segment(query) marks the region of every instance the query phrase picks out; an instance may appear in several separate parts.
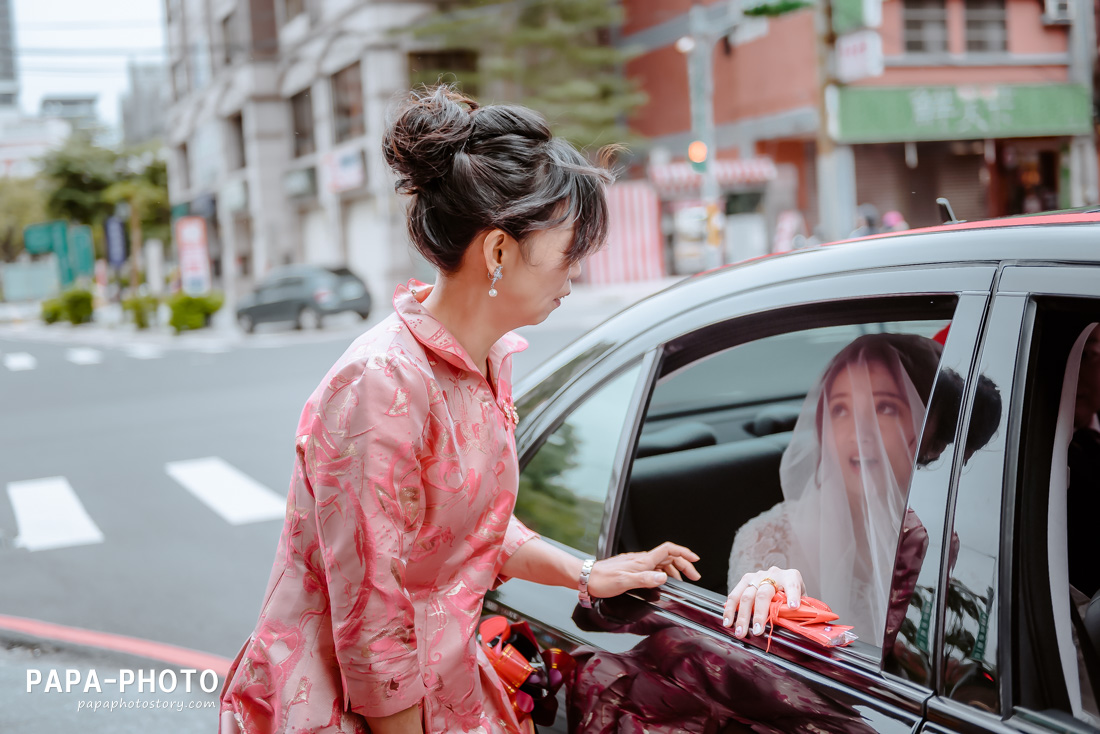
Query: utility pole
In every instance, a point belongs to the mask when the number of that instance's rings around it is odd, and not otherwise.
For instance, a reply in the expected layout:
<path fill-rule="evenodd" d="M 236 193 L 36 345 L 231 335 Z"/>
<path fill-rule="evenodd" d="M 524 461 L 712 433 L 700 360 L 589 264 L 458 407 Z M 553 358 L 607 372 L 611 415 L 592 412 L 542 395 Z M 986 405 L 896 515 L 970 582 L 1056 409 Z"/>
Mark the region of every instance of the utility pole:
<path fill-rule="evenodd" d="M 819 0 L 815 5 L 815 41 L 818 71 L 818 90 L 817 101 L 818 123 L 816 141 L 816 177 L 818 200 L 819 223 L 827 242 L 847 237 L 854 228 L 856 203 L 854 154 L 850 146 L 837 144 L 833 137 L 832 118 L 835 113 L 837 90 L 832 68 L 836 37 L 833 26 L 833 0 Z"/>
<path fill-rule="evenodd" d="M 690 39 L 681 39 L 677 46 L 680 50 L 689 54 L 689 86 L 691 97 L 692 127 L 695 139 L 704 144 L 701 194 L 707 213 L 707 242 L 713 260 L 707 267 L 721 265 L 719 216 L 725 215 L 720 206 L 720 192 L 716 168 L 717 143 L 714 116 L 713 50 L 717 43 L 736 29 L 743 19 L 740 0 L 728 0 L 718 18 L 708 9 L 715 7 L 693 4 L 689 12 Z"/>

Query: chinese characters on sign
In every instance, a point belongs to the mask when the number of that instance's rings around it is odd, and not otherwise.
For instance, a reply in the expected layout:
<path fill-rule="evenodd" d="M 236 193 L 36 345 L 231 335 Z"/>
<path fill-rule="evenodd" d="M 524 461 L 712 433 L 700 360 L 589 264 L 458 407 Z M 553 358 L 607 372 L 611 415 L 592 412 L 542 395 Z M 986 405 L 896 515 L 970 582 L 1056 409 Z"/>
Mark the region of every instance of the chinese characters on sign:
<path fill-rule="evenodd" d="M 1013 116 L 1013 91 L 1011 87 L 984 87 L 964 86 L 956 88 L 920 88 L 912 90 L 909 95 L 913 125 L 919 129 L 924 128 L 949 130 L 961 134 L 969 133 L 976 137 L 994 133 L 1012 124 Z"/>
<path fill-rule="evenodd" d="M 1020 137 L 1087 135 L 1092 133 L 1090 90 L 1083 85 L 1050 83 L 1039 85 L 974 85 L 910 87 L 842 86 L 834 88 L 830 109 L 829 126 L 839 143 L 900 142 Z"/>

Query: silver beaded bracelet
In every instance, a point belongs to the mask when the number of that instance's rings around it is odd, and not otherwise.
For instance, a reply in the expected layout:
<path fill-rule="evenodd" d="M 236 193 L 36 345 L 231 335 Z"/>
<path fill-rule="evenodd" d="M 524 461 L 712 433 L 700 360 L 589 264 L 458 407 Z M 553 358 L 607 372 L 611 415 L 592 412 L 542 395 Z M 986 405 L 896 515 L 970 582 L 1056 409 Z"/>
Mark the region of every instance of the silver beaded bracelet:
<path fill-rule="evenodd" d="M 585 560 L 582 566 L 579 581 L 579 601 L 582 607 L 587 608 L 591 608 L 592 604 L 591 596 L 589 595 L 588 588 L 589 578 L 595 562 L 595 559 L 590 558 Z"/>

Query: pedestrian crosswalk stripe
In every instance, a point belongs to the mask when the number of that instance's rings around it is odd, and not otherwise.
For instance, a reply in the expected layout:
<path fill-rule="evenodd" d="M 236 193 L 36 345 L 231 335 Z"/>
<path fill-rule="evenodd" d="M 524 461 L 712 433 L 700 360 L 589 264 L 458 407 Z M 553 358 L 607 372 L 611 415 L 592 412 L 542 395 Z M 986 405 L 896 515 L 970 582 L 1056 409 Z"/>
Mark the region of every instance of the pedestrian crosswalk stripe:
<path fill-rule="evenodd" d="M 22 352 L 16 353 L 8 353 L 3 356 L 4 366 L 11 371 L 18 371 L 33 370 L 37 365 L 37 360 L 32 354 Z"/>
<path fill-rule="evenodd" d="M 65 358 L 72 363 L 80 365 L 87 365 L 98 364 L 103 361 L 103 353 L 99 350 L 88 348 L 71 348 L 66 351 Z"/>
<path fill-rule="evenodd" d="M 38 551 L 103 542 L 104 536 L 88 514 L 67 480 L 63 476 L 7 483 L 7 490 L 19 530 L 14 544 L 30 551 Z"/>
<path fill-rule="evenodd" d="M 286 500 L 217 456 L 199 459 L 166 463 L 166 472 L 197 498 L 229 523 L 235 525 L 284 518 Z"/>
<path fill-rule="evenodd" d="M 160 347 L 155 345 L 138 343 L 127 346 L 125 349 L 126 354 L 132 358 L 145 360 L 162 358 L 164 355 L 164 350 Z"/>

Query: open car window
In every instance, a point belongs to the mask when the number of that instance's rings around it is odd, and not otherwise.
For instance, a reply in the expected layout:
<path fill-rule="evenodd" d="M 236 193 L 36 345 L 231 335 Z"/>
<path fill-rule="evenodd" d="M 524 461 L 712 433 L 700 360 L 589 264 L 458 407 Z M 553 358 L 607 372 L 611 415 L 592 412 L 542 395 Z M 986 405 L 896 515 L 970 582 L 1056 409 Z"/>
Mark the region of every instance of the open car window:
<path fill-rule="evenodd" d="M 856 339 L 869 334 L 903 334 L 929 341 L 943 340 L 952 311 L 942 303 L 926 317 L 900 321 L 871 320 L 845 323 L 782 330 L 757 339 L 737 341 L 738 324 L 729 324 L 730 339 L 690 362 L 675 364 L 660 376 L 651 395 L 637 445 L 621 512 L 616 551 L 645 550 L 667 539 L 690 547 L 702 557 L 697 567 L 702 576 L 697 586 L 720 597 L 727 595 L 731 549 L 740 527 L 784 502 L 780 465 L 809 391 L 817 384 L 832 359 Z M 937 366 L 934 361 L 922 400 L 927 402 Z M 889 571 L 882 575 L 882 597 L 889 593 Z M 904 510 L 908 478 L 903 476 L 902 496 L 897 499 Z M 776 557 L 764 552 L 761 568 L 767 568 Z M 870 641 L 881 637 L 882 629 L 862 635 Z M 871 319 L 876 309 L 868 306 Z"/>

